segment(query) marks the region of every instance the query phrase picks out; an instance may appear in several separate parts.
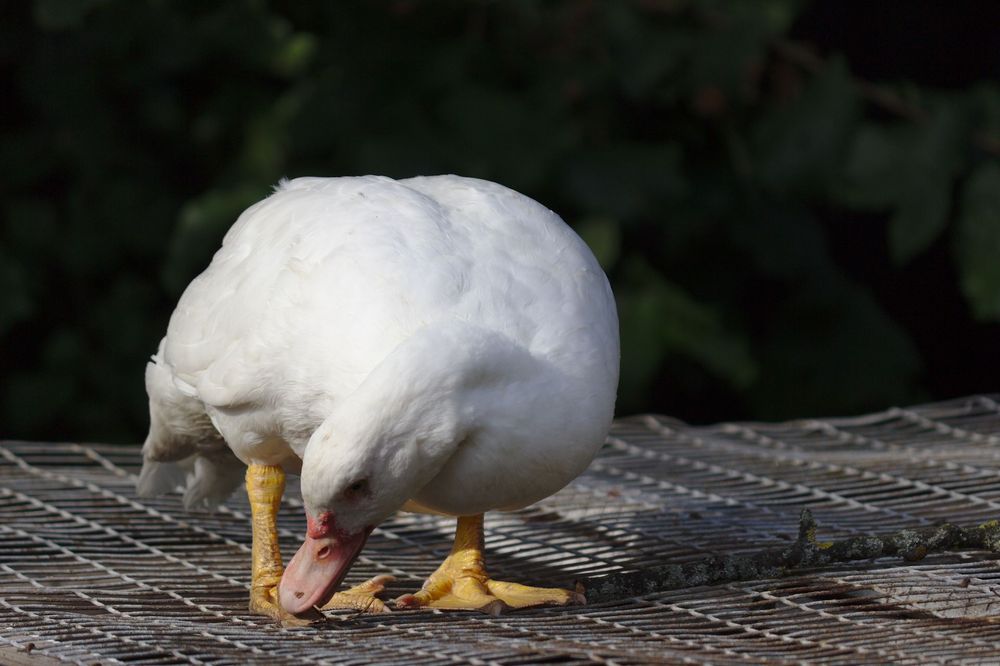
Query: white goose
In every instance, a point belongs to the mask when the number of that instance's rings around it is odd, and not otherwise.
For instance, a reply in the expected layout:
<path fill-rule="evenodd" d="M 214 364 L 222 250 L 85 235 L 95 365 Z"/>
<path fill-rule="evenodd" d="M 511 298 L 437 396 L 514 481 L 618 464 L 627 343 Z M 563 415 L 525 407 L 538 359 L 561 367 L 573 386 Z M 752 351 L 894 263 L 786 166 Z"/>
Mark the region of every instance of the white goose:
<path fill-rule="evenodd" d="M 375 526 L 401 508 L 459 516 L 453 552 L 417 593 L 398 598 L 397 605 L 486 610 L 583 601 L 579 592 L 498 582 L 487 577 L 482 550 L 482 513 L 523 507 L 556 492 L 584 470 L 602 444 L 613 415 L 619 363 L 617 315 L 608 281 L 586 245 L 558 216 L 531 199 L 492 182 L 454 176 L 421 177 L 398 181 L 373 176 L 350 178 L 301 178 L 281 183 L 273 194 L 242 213 L 206 270 L 185 290 L 146 374 L 152 419 L 138 488 L 142 494 L 162 493 L 181 478 L 173 461 L 195 461 L 184 500 L 190 506 L 222 502 L 238 484 L 246 466 L 246 484 L 253 512 L 252 610 L 285 620 L 328 602 L 353 604 L 379 590 L 379 581 L 341 594 L 333 594 Z M 309 534 L 283 574 L 276 534 L 276 513 L 287 472 L 300 472 Z"/>

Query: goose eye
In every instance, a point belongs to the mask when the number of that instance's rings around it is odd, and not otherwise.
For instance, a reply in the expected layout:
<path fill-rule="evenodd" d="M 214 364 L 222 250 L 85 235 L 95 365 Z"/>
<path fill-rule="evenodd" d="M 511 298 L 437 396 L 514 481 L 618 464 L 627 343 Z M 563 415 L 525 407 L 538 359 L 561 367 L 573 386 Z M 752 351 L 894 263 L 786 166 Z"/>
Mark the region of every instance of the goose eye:
<path fill-rule="evenodd" d="M 344 496 L 351 499 L 355 498 L 368 492 L 368 479 L 362 479 L 356 481 L 347 487 L 344 492 Z"/>

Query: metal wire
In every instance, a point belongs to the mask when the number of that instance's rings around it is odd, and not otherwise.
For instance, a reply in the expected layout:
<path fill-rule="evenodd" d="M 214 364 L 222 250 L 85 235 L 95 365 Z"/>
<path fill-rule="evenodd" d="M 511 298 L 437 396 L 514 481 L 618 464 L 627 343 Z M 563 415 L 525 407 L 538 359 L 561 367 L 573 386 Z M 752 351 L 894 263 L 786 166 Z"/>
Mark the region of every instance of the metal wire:
<path fill-rule="evenodd" d="M 138 500 L 133 485 L 140 458 L 136 448 L 99 445 L 0 442 L 0 663 L 158 664 L 441 663 L 818 663 L 997 663 L 1000 659 L 1000 568 L 993 553 L 970 552 L 933 556 L 916 563 L 885 560 L 796 573 L 777 579 L 684 589 L 583 607 L 519 611 L 497 616 L 412 610 L 373 617 L 337 612 L 326 626 L 286 629 L 246 611 L 251 537 L 245 497 L 235 497 L 217 513 L 185 514 L 177 496 Z M 717 554 L 756 551 L 794 541 L 800 508 L 811 507 L 824 540 L 926 525 L 943 519 L 969 525 L 1000 517 L 1000 407 L 995 396 L 979 396 L 911 409 L 893 409 L 867 417 L 694 427 L 657 415 L 617 421 L 603 452 L 583 476 L 560 493 L 526 510 L 487 516 L 488 567 L 494 577 L 528 583 L 569 586 L 573 580 Z M 375 531 L 347 580 L 350 584 L 383 572 L 398 577 L 387 592 L 392 596 L 416 589 L 448 553 L 454 524 L 450 519 L 401 513 Z M 296 485 L 290 482 L 279 521 L 281 545 L 287 559 L 297 546 L 305 527 Z"/>

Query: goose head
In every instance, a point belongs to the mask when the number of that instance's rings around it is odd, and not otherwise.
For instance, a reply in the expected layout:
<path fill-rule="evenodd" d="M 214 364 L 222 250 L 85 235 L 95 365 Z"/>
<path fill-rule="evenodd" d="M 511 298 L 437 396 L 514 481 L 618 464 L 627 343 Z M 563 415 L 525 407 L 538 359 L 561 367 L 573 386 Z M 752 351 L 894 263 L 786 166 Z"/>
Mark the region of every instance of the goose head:
<path fill-rule="evenodd" d="M 457 323 L 422 330 L 401 343 L 364 381 L 354 393 L 342 402 L 311 436 L 303 457 L 301 487 L 308 525 L 306 539 L 285 570 L 279 589 L 279 601 L 287 611 L 297 614 L 326 602 L 343 580 L 374 527 L 396 512 L 435 477 L 464 440 L 473 436 L 484 419 L 495 419 L 496 392 L 513 381 L 537 371 L 537 364 L 528 352 L 500 335 Z"/>

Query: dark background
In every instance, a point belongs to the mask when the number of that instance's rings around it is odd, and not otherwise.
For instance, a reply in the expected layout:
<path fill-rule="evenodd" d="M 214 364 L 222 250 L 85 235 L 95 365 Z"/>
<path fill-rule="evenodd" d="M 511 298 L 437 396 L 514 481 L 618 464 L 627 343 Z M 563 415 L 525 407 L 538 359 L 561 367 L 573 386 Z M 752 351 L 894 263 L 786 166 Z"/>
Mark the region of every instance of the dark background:
<path fill-rule="evenodd" d="M 560 213 L 590 243 L 613 281 L 621 312 L 623 354 L 619 414 L 657 410 L 689 421 L 841 414 L 998 388 L 1000 349 L 1000 2 L 847 2 L 646 0 L 633 2 L 162 2 L 151 0 L 38 0 L 6 4 L 0 27 L 0 79 L 3 83 L 0 158 L 0 436 L 138 442 L 147 424 L 142 372 L 186 283 L 206 266 L 227 227 L 282 176 L 380 173 L 396 177 L 451 172 L 496 180 L 530 195 Z"/>

